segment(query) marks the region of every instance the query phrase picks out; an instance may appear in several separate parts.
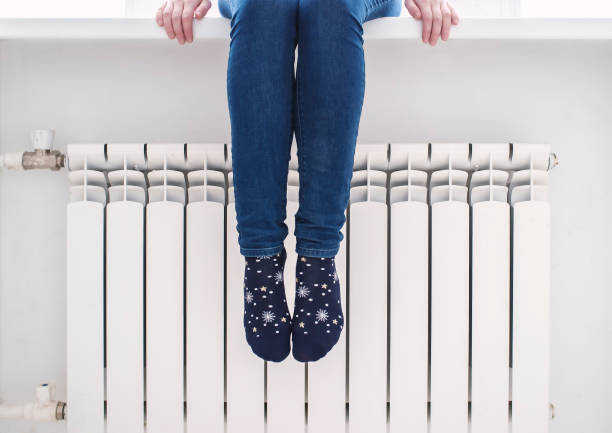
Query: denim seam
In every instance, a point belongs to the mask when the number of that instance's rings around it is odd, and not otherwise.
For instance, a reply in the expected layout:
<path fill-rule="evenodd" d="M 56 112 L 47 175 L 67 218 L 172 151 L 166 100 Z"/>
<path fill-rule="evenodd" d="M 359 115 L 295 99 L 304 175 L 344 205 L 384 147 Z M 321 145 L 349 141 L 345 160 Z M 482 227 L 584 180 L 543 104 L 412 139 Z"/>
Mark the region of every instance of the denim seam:
<path fill-rule="evenodd" d="M 296 248 L 296 251 L 299 255 L 309 257 L 321 257 L 319 256 L 333 257 L 337 254 L 339 250 L 339 246 L 331 249 L 319 249 L 299 247 Z"/>
<path fill-rule="evenodd" d="M 303 181 L 306 177 L 306 148 L 304 141 L 303 124 L 303 119 L 301 99 L 302 89 L 301 68 L 298 67 L 296 73 L 296 92 L 297 118 L 299 134 L 300 152 L 302 157 L 298 164 L 299 182 L 299 203 L 303 200 L 305 195 L 303 185 Z M 299 62 L 299 55 L 298 57 L 298 64 Z M 299 35 L 297 35 L 297 36 L 299 40 Z"/>
<path fill-rule="evenodd" d="M 281 244 L 273 247 L 255 248 L 240 248 L 240 252 L 243 256 L 254 257 L 265 256 L 269 255 L 271 256 L 276 254 L 282 250 L 284 244 Z"/>
<path fill-rule="evenodd" d="M 360 85 L 361 83 L 361 90 L 360 113 L 362 113 L 365 95 L 366 72 L 365 63 L 365 54 L 363 48 L 361 51 L 363 70 L 363 74 L 361 75 L 362 79 Z M 355 143 L 355 151 L 356 149 L 356 143 L 359 131 L 360 124 L 361 114 L 360 114 L 358 122 L 357 129 L 353 138 L 353 140 Z M 350 191 L 349 193 L 349 203 L 350 201 Z M 363 37 L 362 39 L 362 47 L 363 45 Z M 363 30 L 362 33 L 363 35 Z"/>
<path fill-rule="evenodd" d="M 305 177 L 305 170 L 307 165 L 306 162 L 306 154 L 305 150 L 308 147 L 304 145 L 303 120 L 302 107 L 301 101 L 302 97 L 301 98 L 302 92 L 302 84 L 301 73 L 300 78 L 297 82 L 297 90 L 296 94 L 298 110 L 297 116 L 298 114 L 299 129 L 300 141 L 302 145 L 302 157 L 303 155 L 302 162 L 303 164 L 302 171 Z"/>

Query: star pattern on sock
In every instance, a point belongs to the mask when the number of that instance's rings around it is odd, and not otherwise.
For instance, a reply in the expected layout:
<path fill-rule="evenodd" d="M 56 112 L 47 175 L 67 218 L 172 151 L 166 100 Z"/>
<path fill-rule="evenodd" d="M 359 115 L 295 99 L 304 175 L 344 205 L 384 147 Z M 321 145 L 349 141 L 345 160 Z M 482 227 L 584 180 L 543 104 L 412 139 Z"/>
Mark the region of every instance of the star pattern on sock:
<path fill-rule="evenodd" d="M 270 256 L 245 257 L 244 296 L 244 324 L 246 339 L 253 352 L 261 358 L 267 361 L 279 362 L 286 358 L 290 351 L 290 345 L 291 319 L 286 300 L 283 275 L 286 258 L 286 252 L 284 248 L 280 253 Z"/>
<path fill-rule="evenodd" d="M 344 324 L 344 318 L 342 310 L 340 286 L 335 264 L 335 258 L 313 258 L 299 255 L 297 260 L 296 271 L 296 292 L 292 331 L 293 353 L 294 358 L 302 362 L 313 362 L 325 356 L 339 340 Z"/>

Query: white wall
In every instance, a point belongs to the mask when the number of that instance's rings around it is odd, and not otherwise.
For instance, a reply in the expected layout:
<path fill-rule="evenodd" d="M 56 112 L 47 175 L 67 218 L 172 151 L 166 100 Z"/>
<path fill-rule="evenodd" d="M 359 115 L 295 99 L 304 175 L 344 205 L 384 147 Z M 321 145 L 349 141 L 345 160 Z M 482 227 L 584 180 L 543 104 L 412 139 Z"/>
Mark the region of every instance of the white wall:
<path fill-rule="evenodd" d="M 553 215 L 552 366 L 552 400 L 557 408 L 557 419 L 552 422 L 553 433 L 607 433 L 612 430 L 612 372 L 608 366 L 612 355 L 612 293 L 608 277 L 612 254 L 611 210 L 608 172 L 612 163 L 612 80 L 612 46 L 611 42 L 456 41 L 431 49 L 415 41 L 371 41 L 367 43 L 367 89 L 359 142 L 471 141 L 476 142 L 551 142 L 562 163 L 551 175 Z M 69 142 L 139 142 L 152 141 L 223 142 L 229 140 L 229 126 L 225 96 L 226 41 L 200 42 L 187 48 L 164 42 L 33 42 L 0 43 L 0 142 L 2 151 L 21 150 L 26 145 L 30 129 L 55 127 L 60 148 Z M 66 173 L 33 173 L 5 172 L 0 175 L 0 395 L 4 401 L 30 401 L 35 384 L 45 380 L 58 382 L 61 399 L 65 397 L 65 241 Z M 0 432 L 64 432 L 64 427 L 0 421 Z"/>

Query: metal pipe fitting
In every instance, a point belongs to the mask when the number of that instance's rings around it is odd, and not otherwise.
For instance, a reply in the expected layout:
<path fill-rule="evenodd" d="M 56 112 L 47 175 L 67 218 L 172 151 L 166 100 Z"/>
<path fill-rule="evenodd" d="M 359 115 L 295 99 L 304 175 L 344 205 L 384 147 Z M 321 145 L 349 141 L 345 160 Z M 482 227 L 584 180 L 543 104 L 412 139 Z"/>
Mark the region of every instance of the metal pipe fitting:
<path fill-rule="evenodd" d="M 64 167 L 66 158 L 64 154 L 57 150 L 43 149 L 35 149 L 34 151 L 28 152 L 24 152 L 22 156 L 22 166 L 24 170 L 37 169 L 49 169 L 53 171 L 56 171 Z"/>
<path fill-rule="evenodd" d="M 52 150 L 52 146 L 55 134 L 54 130 L 34 130 L 30 135 L 32 151 L 20 152 L 15 152 L 0 154 L 0 168 L 4 168 L 16 170 L 48 169 L 53 171 L 57 171 L 67 165 L 66 156 L 57 150 Z"/>

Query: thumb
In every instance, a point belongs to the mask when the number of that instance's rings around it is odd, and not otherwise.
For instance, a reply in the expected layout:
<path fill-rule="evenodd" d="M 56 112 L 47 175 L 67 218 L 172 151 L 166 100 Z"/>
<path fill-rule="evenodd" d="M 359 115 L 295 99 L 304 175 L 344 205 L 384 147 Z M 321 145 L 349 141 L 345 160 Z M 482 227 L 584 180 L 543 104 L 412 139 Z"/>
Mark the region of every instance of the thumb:
<path fill-rule="evenodd" d="M 206 14 L 211 7 L 212 5 L 210 1 L 211 0 L 203 0 L 197 8 L 196 7 L 195 14 L 195 18 L 200 19 L 202 19 Z"/>
<path fill-rule="evenodd" d="M 408 11 L 413 18 L 419 21 L 422 17 L 421 11 L 417 5 L 414 0 L 405 0 L 405 5 Z"/>

